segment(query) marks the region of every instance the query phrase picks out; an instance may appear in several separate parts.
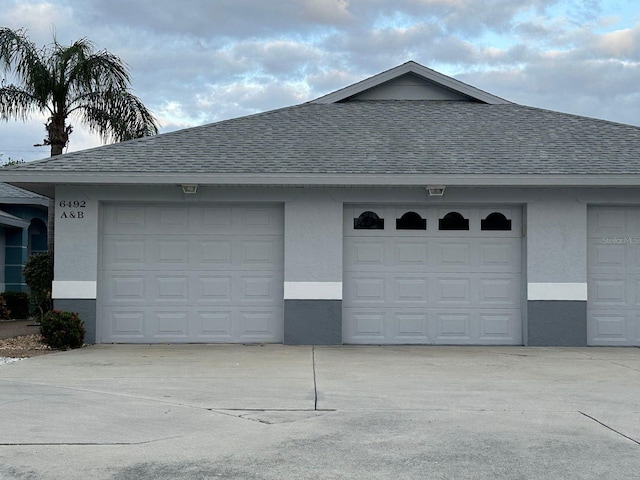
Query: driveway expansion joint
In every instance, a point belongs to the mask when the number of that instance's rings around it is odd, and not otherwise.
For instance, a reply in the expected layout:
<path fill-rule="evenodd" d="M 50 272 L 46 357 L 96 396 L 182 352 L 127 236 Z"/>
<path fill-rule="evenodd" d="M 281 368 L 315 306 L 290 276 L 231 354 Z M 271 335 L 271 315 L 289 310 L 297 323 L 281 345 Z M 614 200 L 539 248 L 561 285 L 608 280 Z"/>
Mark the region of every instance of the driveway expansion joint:
<path fill-rule="evenodd" d="M 639 445 L 640 445 L 640 441 L 637 440 L 613 428 L 592 416 L 585 413 L 581 411 L 579 411 L 580 414 L 588 418 L 604 427 L 625 438 Z"/>

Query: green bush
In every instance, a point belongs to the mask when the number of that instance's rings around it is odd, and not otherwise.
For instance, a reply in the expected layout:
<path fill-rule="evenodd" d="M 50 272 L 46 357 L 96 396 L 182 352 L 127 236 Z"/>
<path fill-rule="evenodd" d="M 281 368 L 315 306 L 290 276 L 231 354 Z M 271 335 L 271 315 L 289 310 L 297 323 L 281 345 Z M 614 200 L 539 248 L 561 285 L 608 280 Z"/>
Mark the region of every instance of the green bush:
<path fill-rule="evenodd" d="M 23 271 L 23 275 L 30 290 L 30 297 L 34 306 L 40 313 L 40 318 L 52 308 L 51 293 L 53 278 L 53 255 L 50 253 L 35 254 L 30 256 L 26 263 Z"/>
<path fill-rule="evenodd" d="M 46 344 L 55 349 L 65 350 L 82 347 L 84 338 L 86 331 L 82 321 L 77 313 L 57 310 L 51 310 L 44 315 L 40 323 L 40 331 Z"/>
<path fill-rule="evenodd" d="M 10 317 L 14 319 L 25 319 L 29 317 L 29 298 L 28 294 L 24 292 L 7 291 L 0 294 L 0 298 L 3 298 L 9 311 Z"/>

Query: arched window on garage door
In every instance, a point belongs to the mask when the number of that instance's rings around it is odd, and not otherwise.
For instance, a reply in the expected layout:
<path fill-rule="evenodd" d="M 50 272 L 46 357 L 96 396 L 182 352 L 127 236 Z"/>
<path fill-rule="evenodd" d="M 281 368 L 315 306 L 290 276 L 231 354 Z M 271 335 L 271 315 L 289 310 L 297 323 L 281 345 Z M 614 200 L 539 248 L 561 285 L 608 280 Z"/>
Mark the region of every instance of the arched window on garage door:
<path fill-rule="evenodd" d="M 448 213 L 441 219 L 439 219 L 439 230 L 469 230 L 469 219 L 464 218 L 464 216 L 458 212 L 453 211 Z"/>
<path fill-rule="evenodd" d="M 358 217 L 354 219 L 354 229 L 384 229 L 384 219 L 379 218 L 379 217 L 375 212 L 371 211 L 365 211 Z"/>
<path fill-rule="evenodd" d="M 508 220 L 505 215 L 499 212 L 494 212 L 490 214 L 485 218 L 481 220 L 481 230 L 486 231 L 510 231 L 512 227 L 512 222 L 509 218 Z"/>
<path fill-rule="evenodd" d="M 404 213 L 399 219 L 396 219 L 396 230 L 427 230 L 427 220 L 421 217 L 418 213 L 411 211 Z"/>

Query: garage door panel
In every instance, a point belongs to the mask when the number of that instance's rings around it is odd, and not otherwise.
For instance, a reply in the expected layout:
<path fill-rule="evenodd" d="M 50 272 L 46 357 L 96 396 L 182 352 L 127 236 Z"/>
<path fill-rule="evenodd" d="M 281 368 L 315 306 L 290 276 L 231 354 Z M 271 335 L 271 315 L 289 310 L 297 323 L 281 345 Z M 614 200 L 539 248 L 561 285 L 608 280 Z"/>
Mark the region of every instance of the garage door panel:
<path fill-rule="evenodd" d="M 364 306 L 371 305 L 380 305 L 385 302 L 386 295 L 385 276 L 352 275 L 344 279 L 346 289 L 351 293 L 351 297 L 354 305 Z"/>
<path fill-rule="evenodd" d="M 422 239 L 404 239 L 400 240 L 394 239 L 387 240 L 391 245 L 392 253 L 392 265 L 402 265 L 405 269 L 412 270 L 423 270 L 429 263 L 429 245 Z"/>
<path fill-rule="evenodd" d="M 149 315 L 147 320 L 148 326 L 148 330 L 153 340 L 170 341 L 188 340 L 189 322 L 189 312 L 187 309 L 178 311 L 155 311 Z"/>
<path fill-rule="evenodd" d="M 197 292 L 196 301 L 199 303 L 229 304 L 233 302 L 233 279 L 232 275 L 217 275 L 197 274 L 195 279 Z"/>
<path fill-rule="evenodd" d="M 456 311 L 448 312 L 436 311 L 434 313 L 436 328 L 436 340 L 440 343 L 470 343 L 473 338 L 471 326 L 472 326 L 472 313 Z"/>
<path fill-rule="evenodd" d="M 124 341 L 135 340 L 144 341 L 145 337 L 145 310 L 138 308 L 137 309 L 131 308 L 126 309 L 110 308 L 104 308 L 102 322 L 107 335 L 114 341 Z"/>
<path fill-rule="evenodd" d="M 627 269 L 627 257 L 628 255 L 626 246 L 623 244 L 615 244 L 603 243 L 603 239 L 599 238 L 597 239 L 590 239 L 589 244 L 591 251 L 589 258 L 589 263 L 592 268 L 599 273 L 604 273 L 609 272 L 616 273 Z"/>
<path fill-rule="evenodd" d="M 413 307 L 420 306 L 425 307 L 429 305 L 429 278 L 414 276 L 415 277 L 402 276 L 398 276 L 391 279 L 393 294 L 391 301 L 397 305 Z"/>
<path fill-rule="evenodd" d="M 258 269 L 272 269 L 282 264 L 283 256 L 281 245 L 281 239 L 270 237 L 257 237 L 250 240 L 242 239 L 237 239 L 238 259 L 237 265 L 240 267 L 253 270 Z"/>
<path fill-rule="evenodd" d="M 195 242 L 194 254 L 196 255 L 195 261 L 198 262 L 207 268 L 227 268 L 233 263 L 232 248 L 233 243 L 231 239 L 217 240 L 210 240 L 206 238 L 197 238 Z"/>
<path fill-rule="evenodd" d="M 640 305 L 640 207 L 588 207 L 588 260 L 587 264 L 588 272 L 587 326 L 588 344 L 593 345 L 617 345 L 640 346 L 639 332 L 640 320 L 638 313 Z"/>
<path fill-rule="evenodd" d="M 345 207 L 345 219 L 343 295 L 343 340 L 351 343 L 522 344 L 521 312 L 522 296 L 522 247 L 520 214 L 518 208 L 435 207 L 367 206 Z M 439 219 L 451 211 L 460 212 L 469 222 L 469 230 L 438 230 Z M 384 221 L 384 229 L 354 229 L 354 220 L 363 212 L 373 212 Z M 417 212 L 426 222 L 426 229 L 404 230 L 396 227 L 409 224 L 396 221 L 407 212 Z M 482 220 L 495 212 L 501 212 L 509 222 L 502 221 L 503 230 L 481 230 Z M 413 214 L 414 226 L 423 226 Z M 489 226 L 501 227 L 495 222 Z"/>
<path fill-rule="evenodd" d="M 195 338 L 202 341 L 213 342 L 223 342 L 228 343 L 232 342 L 234 338 L 233 327 L 233 312 L 229 309 L 225 310 L 214 311 L 208 310 L 196 310 L 193 315 Z"/>
<path fill-rule="evenodd" d="M 104 212 L 104 221 L 113 227 L 113 231 L 121 234 L 125 234 L 131 232 L 138 232 L 146 230 L 146 223 L 147 219 L 145 213 L 145 208 L 141 206 L 118 205 Z"/>
<path fill-rule="evenodd" d="M 240 331 L 239 336 L 240 340 L 248 342 L 257 341 L 268 341 L 273 338 L 273 330 L 281 323 L 280 318 L 283 314 L 282 309 L 255 309 L 251 310 L 245 309 L 240 309 L 238 313 Z"/>
<path fill-rule="evenodd" d="M 430 343 L 429 324 L 427 314 L 424 310 L 420 311 L 411 310 L 401 311 L 394 312 L 395 319 L 392 320 L 391 327 L 393 328 L 392 335 L 394 342 L 407 343 Z"/>
<path fill-rule="evenodd" d="M 480 275 L 476 284 L 478 288 L 478 303 L 483 307 L 491 307 L 495 308 L 500 307 L 505 308 L 518 309 L 521 303 L 521 275 L 515 275 L 505 276 L 499 275 Z"/>
<path fill-rule="evenodd" d="M 435 252 L 435 267 L 441 271 L 472 271 L 471 258 L 471 252 L 472 246 L 469 242 L 450 239 L 442 239 L 438 238 L 433 240 L 433 245 Z"/>
<path fill-rule="evenodd" d="M 140 206 L 107 205 L 103 210 L 103 222 L 100 301 L 99 339 L 104 342 L 282 342 L 283 335 L 283 216 L 281 207 L 241 205 L 149 205 Z"/>
<path fill-rule="evenodd" d="M 480 250 L 478 257 L 478 266 L 484 271 L 496 271 L 521 272 L 522 253 L 521 240 L 510 238 L 490 241 L 483 240 L 478 243 L 478 247 Z"/>
<path fill-rule="evenodd" d="M 344 312 L 344 316 L 343 321 L 346 328 L 345 333 L 347 338 L 351 339 L 356 343 L 384 343 L 387 338 L 385 334 L 385 316 L 386 312 L 372 309 L 361 309 L 355 308 Z"/>
<path fill-rule="evenodd" d="M 157 274 L 153 276 L 153 282 L 151 286 L 154 294 L 152 300 L 159 305 L 164 303 L 175 304 L 179 303 L 184 304 L 189 303 L 189 275 L 177 275 Z"/>
<path fill-rule="evenodd" d="M 148 242 L 149 254 L 149 261 L 157 267 L 163 268 L 167 267 L 180 268 L 187 268 L 189 264 L 189 258 L 190 244 L 189 239 L 161 238 L 153 238 Z"/>
<path fill-rule="evenodd" d="M 347 261 L 345 265 L 346 270 L 367 268 L 365 266 L 372 266 L 379 267 L 385 264 L 386 252 L 386 243 L 385 239 L 359 239 L 347 245 L 348 253 L 346 257 Z"/>
<path fill-rule="evenodd" d="M 244 274 L 239 277 L 239 287 L 241 290 L 235 301 L 241 304 L 247 304 L 258 303 L 262 305 L 277 305 L 282 303 L 281 298 L 283 298 L 283 286 L 279 276 L 266 274 L 258 275 L 248 275 Z"/>
<path fill-rule="evenodd" d="M 588 229 L 588 235 L 592 237 L 626 236 L 628 225 L 631 223 L 630 212 L 618 207 L 600 207 L 596 210 L 592 210 L 590 214 Z"/>
<path fill-rule="evenodd" d="M 144 267 L 146 259 L 146 253 L 147 249 L 145 240 L 134 237 L 130 237 L 124 236 L 116 237 L 106 234 L 103 238 L 103 257 L 109 259 L 108 264 L 104 265 L 106 269 L 112 268 L 123 269 L 139 269 Z"/>
<path fill-rule="evenodd" d="M 102 291 L 103 293 L 102 300 L 103 304 L 143 304 L 146 298 L 145 291 L 145 275 L 130 273 L 132 274 L 116 274 L 105 276 L 103 283 L 104 287 Z"/>
<path fill-rule="evenodd" d="M 465 277 L 457 278 L 436 278 L 436 287 L 434 290 L 435 297 L 433 302 L 437 305 L 443 306 L 450 305 L 467 306 L 471 304 L 471 290 L 470 279 Z"/>
<path fill-rule="evenodd" d="M 480 338 L 486 343 L 495 343 L 511 342 L 520 336 L 520 331 L 514 331 L 513 327 L 517 324 L 519 319 L 515 317 L 516 313 L 502 310 L 483 310 L 478 313 L 480 320 Z"/>

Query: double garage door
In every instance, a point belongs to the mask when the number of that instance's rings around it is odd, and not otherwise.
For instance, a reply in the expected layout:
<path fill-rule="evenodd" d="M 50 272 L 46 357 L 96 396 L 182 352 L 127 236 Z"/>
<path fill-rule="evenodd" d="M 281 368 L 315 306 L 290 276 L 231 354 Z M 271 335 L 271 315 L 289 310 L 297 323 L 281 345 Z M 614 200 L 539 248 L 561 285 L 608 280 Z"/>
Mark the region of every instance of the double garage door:
<path fill-rule="evenodd" d="M 345 209 L 343 329 L 344 343 L 381 344 L 522 344 L 521 286 L 522 280 L 522 239 L 521 212 L 520 208 L 436 207 L 386 206 L 365 205 L 349 207 Z"/>
<path fill-rule="evenodd" d="M 183 206 L 150 204 L 144 205 L 106 204 L 102 211 L 102 243 L 98 341 L 106 343 L 221 342 L 281 342 L 283 338 L 283 210 L 281 206 L 247 205 L 189 205 Z"/>

